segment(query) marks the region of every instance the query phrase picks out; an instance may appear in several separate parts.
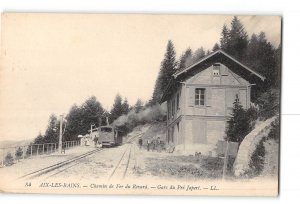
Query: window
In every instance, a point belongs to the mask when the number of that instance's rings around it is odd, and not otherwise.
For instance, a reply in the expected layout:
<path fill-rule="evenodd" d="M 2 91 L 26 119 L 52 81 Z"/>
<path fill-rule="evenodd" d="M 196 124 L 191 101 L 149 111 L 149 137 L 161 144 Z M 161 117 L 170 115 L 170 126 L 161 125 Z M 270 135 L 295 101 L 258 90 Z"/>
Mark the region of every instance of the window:
<path fill-rule="evenodd" d="M 101 132 L 108 132 L 108 133 L 112 132 L 112 128 L 108 127 L 103 127 L 105 128 L 101 128 Z"/>
<path fill-rule="evenodd" d="M 196 88 L 195 91 L 195 105 L 202 106 L 204 105 L 205 97 L 205 89 L 203 88 Z"/>
<path fill-rule="evenodd" d="M 213 67 L 213 76 L 220 76 L 220 64 L 214 64 Z"/>

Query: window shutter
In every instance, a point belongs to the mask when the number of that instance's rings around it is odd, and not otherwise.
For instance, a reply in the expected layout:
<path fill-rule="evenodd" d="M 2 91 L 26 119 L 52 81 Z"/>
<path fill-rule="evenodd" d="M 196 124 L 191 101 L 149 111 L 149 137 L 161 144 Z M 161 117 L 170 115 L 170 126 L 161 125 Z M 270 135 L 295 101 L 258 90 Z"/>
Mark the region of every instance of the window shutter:
<path fill-rule="evenodd" d="M 212 95 L 212 91 L 211 87 L 207 87 L 209 88 L 206 88 L 206 106 L 211 106 Z"/>
<path fill-rule="evenodd" d="M 220 74 L 223 76 L 227 76 L 228 74 L 228 68 L 226 66 L 222 65 L 220 67 Z"/>
<path fill-rule="evenodd" d="M 192 86 L 190 86 L 189 89 L 189 104 L 188 102 L 189 106 L 194 106 L 195 102 L 195 88 Z"/>

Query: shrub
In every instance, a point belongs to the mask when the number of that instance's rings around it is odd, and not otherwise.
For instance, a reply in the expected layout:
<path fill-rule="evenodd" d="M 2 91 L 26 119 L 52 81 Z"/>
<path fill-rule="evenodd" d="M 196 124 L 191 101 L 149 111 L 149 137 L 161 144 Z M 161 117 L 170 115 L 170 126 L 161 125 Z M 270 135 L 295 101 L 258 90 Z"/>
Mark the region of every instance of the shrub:
<path fill-rule="evenodd" d="M 247 111 L 246 109 L 246 114 L 249 120 L 250 130 L 253 130 L 255 128 L 255 124 L 258 118 L 259 114 L 257 108 L 253 106 L 251 106 Z"/>
<path fill-rule="evenodd" d="M 25 156 L 30 156 L 31 154 L 31 146 L 34 144 L 31 142 L 28 147 L 25 154 L 27 155 Z"/>
<path fill-rule="evenodd" d="M 260 141 L 260 142 L 257 146 L 251 157 L 250 163 L 250 167 L 251 171 L 250 173 L 252 176 L 259 175 L 262 171 L 264 167 L 264 163 L 265 151 L 264 143 L 266 139 L 265 138 Z"/>
<path fill-rule="evenodd" d="M 12 155 L 10 154 L 12 153 L 7 153 L 7 154 L 4 161 L 4 165 L 9 166 L 13 164 L 13 160 L 14 160 Z"/>
<path fill-rule="evenodd" d="M 227 121 L 228 125 L 226 129 L 226 135 L 225 139 L 228 141 L 241 143 L 246 135 L 254 128 L 254 122 L 257 118 L 258 117 L 257 110 L 253 107 L 252 107 L 247 110 L 244 110 L 237 97 L 234 103 L 233 112 L 232 111 L 232 116 L 228 122 Z"/>
<path fill-rule="evenodd" d="M 280 103 L 279 105 L 280 99 L 280 90 L 276 89 L 270 89 L 264 93 L 258 98 L 257 103 L 260 109 L 259 116 L 261 118 L 264 120 L 269 118 L 279 113 Z"/>
<path fill-rule="evenodd" d="M 23 155 L 23 151 L 21 147 L 18 147 L 18 148 L 15 153 L 15 156 L 18 161 Z"/>
<path fill-rule="evenodd" d="M 279 142 L 280 134 L 280 127 L 279 118 L 277 118 L 273 123 L 272 121 L 271 128 L 271 129 L 269 133 L 268 138 L 273 139 L 277 142 Z"/>

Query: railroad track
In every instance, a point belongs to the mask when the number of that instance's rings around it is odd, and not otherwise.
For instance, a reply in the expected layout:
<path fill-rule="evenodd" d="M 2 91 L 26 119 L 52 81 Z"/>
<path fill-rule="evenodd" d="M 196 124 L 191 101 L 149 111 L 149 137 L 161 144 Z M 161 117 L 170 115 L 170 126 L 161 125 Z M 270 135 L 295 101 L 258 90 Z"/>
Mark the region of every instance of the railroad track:
<path fill-rule="evenodd" d="M 111 173 L 108 179 L 108 180 L 115 179 L 124 179 L 126 176 L 131 162 L 132 162 L 136 163 L 135 159 L 135 151 L 136 146 L 132 143 L 135 142 L 138 137 L 144 134 L 144 132 L 137 134 L 128 139 L 126 143 L 124 144 L 128 145 L 118 161 L 115 167 Z M 148 128 L 151 128 L 152 124 L 151 126 Z M 134 158 L 132 158 L 133 156 Z"/>
<path fill-rule="evenodd" d="M 45 179 L 49 178 L 58 174 L 80 163 L 80 160 L 86 157 L 94 154 L 101 151 L 107 150 L 110 148 L 106 149 L 101 149 L 96 149 L 64 161 L 55 164 L 38 170 L 32 172 L 24 175 L 16 179 L 32 179 L 40 177 L 45 177 Z M 145 133 L 139 133 L 128 139 L 126 143 L 124 144 L 127 145 L 127 146 L 116 166 L 112 172 L 109 177 L 109 180 L 117 176 L 121 176 L 121 178 L 125 178 L 126 175 L 128 170 L 132 155 L 133 142 L 140 136 L 144 134 Z"/>
<path fill-rule="evenodd" d="M 80 163 L 79 160 L 96 153 L 105 150 L 103 149 L 96 149 L 80 155 L 67 160 L 62 162 L 57 163 L 53 165 L 40 169 L 24 175 L 16 179 L 31 179 L 46 175 L 47 177 L 45 178 L 48 178 L 58 174 Z"/>
<path fill-rule="evenodd" d="M 118 161 L 115 167 L 111 173 L 108 179 L 109 180 L 118 178 L 119 179 L 123 179 L 125 178 L 128 171 L 128 170 L 132 155 L 132 152 L 133 144 L 126 144 L 127 146 L 121 157 Z"/>

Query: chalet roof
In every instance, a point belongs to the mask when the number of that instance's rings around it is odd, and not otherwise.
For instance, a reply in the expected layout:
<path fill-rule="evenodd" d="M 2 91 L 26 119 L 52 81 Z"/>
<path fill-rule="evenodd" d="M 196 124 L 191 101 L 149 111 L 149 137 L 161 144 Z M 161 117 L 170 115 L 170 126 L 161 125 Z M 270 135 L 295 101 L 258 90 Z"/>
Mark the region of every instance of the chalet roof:
<path fill-rule="evenodd" d="M 214 52 L 213 52 L 201 59 L 197 62 L 183 69 L 179 70 L 176 71 L 173 75 L 175 79 L 179 76 L 194 68 L 198 65 L 207 61 L 211 58 L 215 57 L 218 55 L 222 55 L 238 65 L 242 68 L 248 71 L 258 77 L 263 81 L 265 80 L 265 77 L 256 72 L 240 62 L 233 57 L 228 54 L 222 50 L 218 50 Z"/>
<path fill-rule="evenodd" d="M 231 69 L 232 69 L 243 77 L 251 81 L 253 80 L 253 76 L 255 76 L 255 81 L 264 81 L 265 77 L 250 68 L 237 60 L 222 50 L 218 50 L 214 52 L 213 52 L 201 59 L 197 62 L 185 68 L 176 71 L 172 76 L 173 76 L 171 81 L 163 94 L 161 98 L 160 103 L 162 103 L 167 100 L 172 94 L 174 90 L 176 90 L 180 83 L 180 82 L 184 82 L 186 78 L 188 78 L 194 75 L 198 72 L 207 68 L 211 65 L 217 62 L 223 63 Z"/>

